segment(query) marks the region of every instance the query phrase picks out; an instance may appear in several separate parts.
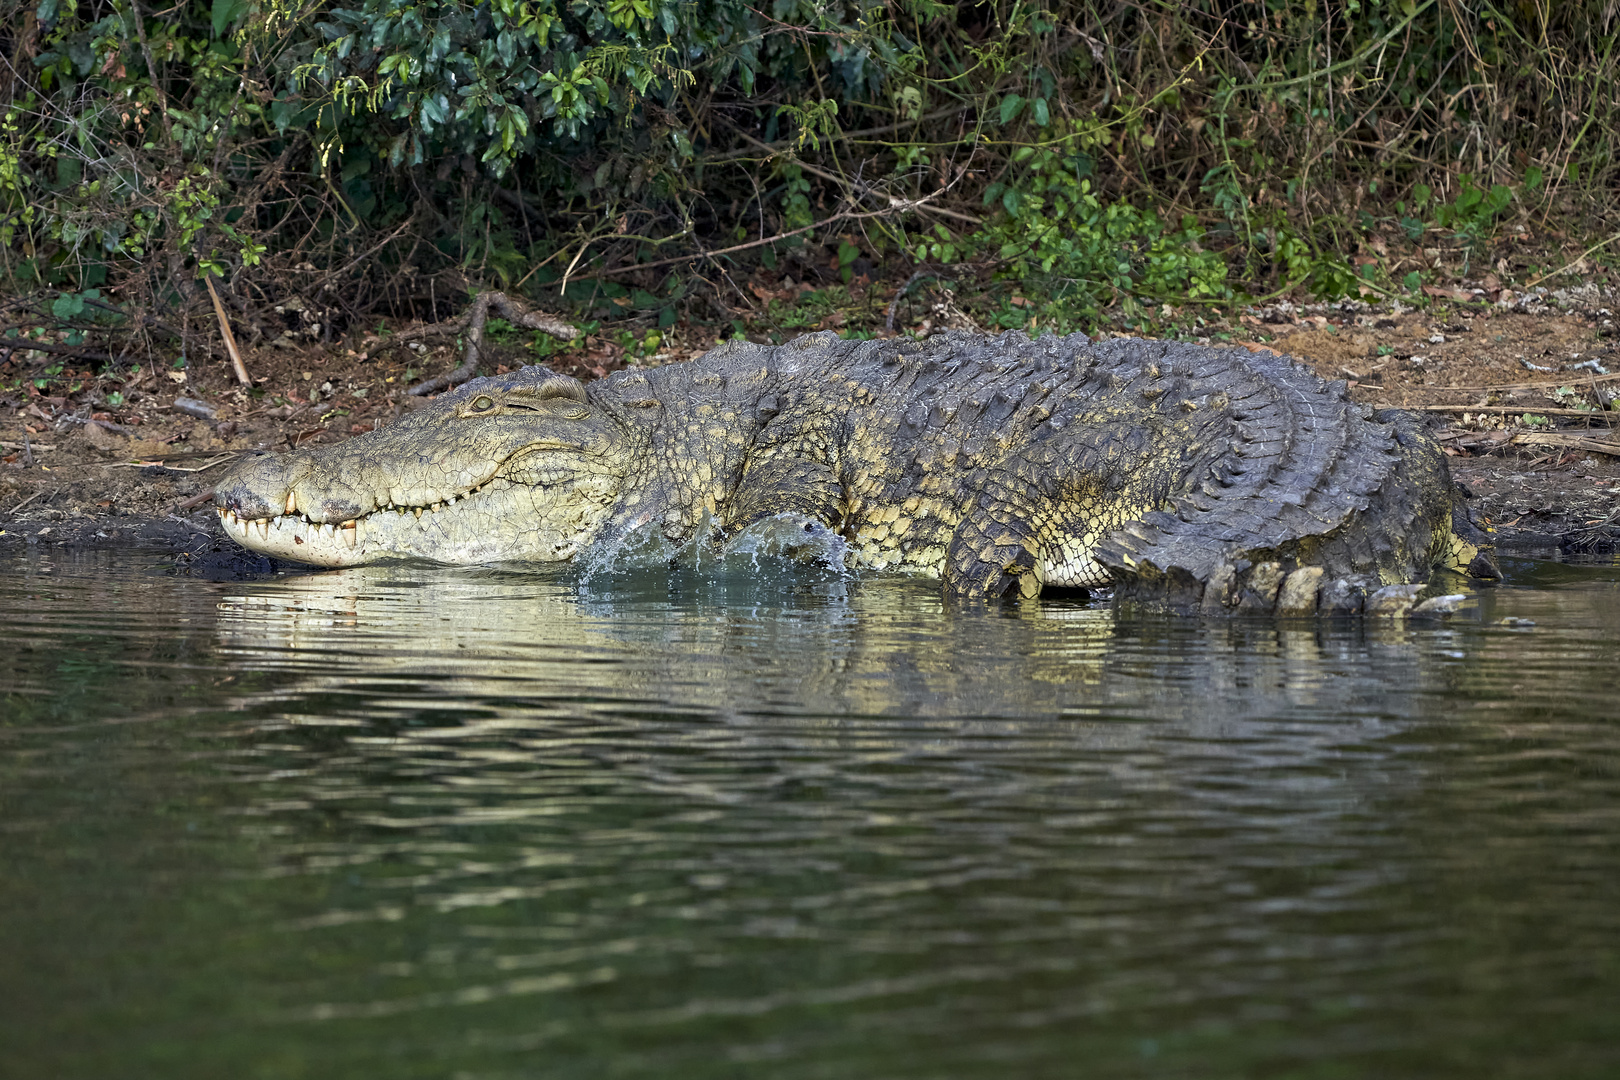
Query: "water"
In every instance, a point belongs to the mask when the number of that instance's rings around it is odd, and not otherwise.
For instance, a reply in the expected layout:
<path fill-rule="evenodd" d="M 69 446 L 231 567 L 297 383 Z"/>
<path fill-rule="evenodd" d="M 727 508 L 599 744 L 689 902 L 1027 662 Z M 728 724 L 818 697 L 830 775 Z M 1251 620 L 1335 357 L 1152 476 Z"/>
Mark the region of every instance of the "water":
<path fill-rule="evenodd" d="M 785 566 L 547 577 L 395 566 L 238 583 L 188 578 L 154 556 L 90 553 L 12 560 L 0 587 L 0 1075 L 55 1078 L 978 1077 L 1610 1077 L 1620 1073 L 1620 567 L 1516 563 L 1470 617 L 1444 624 L 1126 621 L 1081 602 L 1017 609 L 950 608 L 923 582 L 856 580 Z"/>

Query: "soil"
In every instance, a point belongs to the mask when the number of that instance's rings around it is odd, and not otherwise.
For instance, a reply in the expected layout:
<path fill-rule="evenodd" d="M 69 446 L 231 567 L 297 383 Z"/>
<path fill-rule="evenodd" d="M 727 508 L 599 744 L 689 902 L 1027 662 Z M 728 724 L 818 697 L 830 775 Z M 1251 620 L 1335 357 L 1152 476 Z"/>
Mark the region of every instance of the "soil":
<path fill-rule="evenodd" d="M 240 453 L 334 442 L 385 423 L 423 401 L 403 393 L 410 380 L 456 367 L 450 345 L 399 344 L 400 335 L 323 344 L 284 337 L 243 357 L 255 387 L 238 387 L 228 364 L 212 361 L 185 369 L 146 368 L 119 378 L 72 371 L 0 396 L 0 552 L 29 546 L 141 548 L 173 553 L 182 561 L 227 575 L 262 573 L 269 561 L 247 555 L 225 538 L 207 501 L 213 479 Z M 1350 303 L 1245 309 L 1184 336 L 1299 356 L 1325 378 L 1346 380 L 1355 401 L 1423 410 L 1450 458 L 1454 474 L 1496 529 L 1505 552 L 1614 551 L 1620 534 L 1620 413 L 1609 407 L 1620 393 L 1620 338 L 1611 309 L 1620 310 L 1620 299 L 1591 286 L 1552 294 L 1441 299 L 1422 309 Z M 548 361 L 556 370 L 590 380 L 627 365 L 622 347 L 592 336 L 554 354 Z M 640 364 L 672 362 L 697 357 L 717 339 L 679 324 L 664 334 L 661 351 Z M 533 359 L 522 343 L 486 347 L 484 372 L 507 371 Z M 926 333 L 941 319 L 924 305 L 908 331 Z M 43 361 L 14 355 L 0 366 L 0 377 Z M 943 306 L 960 315 L 947 293 Z"/>

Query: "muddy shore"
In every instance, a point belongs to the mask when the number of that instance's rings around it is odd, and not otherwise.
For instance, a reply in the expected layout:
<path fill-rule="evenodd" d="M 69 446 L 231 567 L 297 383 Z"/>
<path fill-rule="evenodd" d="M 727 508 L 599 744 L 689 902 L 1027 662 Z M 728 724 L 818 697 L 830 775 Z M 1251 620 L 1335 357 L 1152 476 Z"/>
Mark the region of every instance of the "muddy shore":
<path fill-rule="evenodd" d="M 1449 457 L 1454 474 L 1494 526 L 1504 552 L 1541 556 L 1574 551 L 1614 551 L 1620 542 L 1620 419 L 1611 399 L 1620 396 L 1620 343 L 1610 297 L 1594 289 L 1502 304 L 1456 303 L 1419 310 L 1353 304 L 1273 307 L 1241 312 L 1199 340 L 1275 350 L 1302 358 L 1328 379 L 1345 379 L 1357 401 L 1422 410 Z M 88 384 L 77 397 L 39 392 L 0 396 L 0 549 L 146 549 L 216 566 L 222 572 L 260 573 L 270 562 L 243 552 L 225 537 L 208 502 L 213 478 L 240 453 L 333 442 L 386 423 L 421 402 L 403 393 L 409 379 L 456 366 L 449 348 L 391 347 L 372 341 L 262 349 L 246 358 L 256 391 L 236 387 L 224 364 L 143 372 L 120 382 Z M 610 346 L 587 339 L 551 366 L 587 379 L 626 365 Z M 673 335 L 659 362 L 689 360 L 714 342 Z M 508 370 L 528 361 L 521 344 L 496 347 L 484 370 Z"/>

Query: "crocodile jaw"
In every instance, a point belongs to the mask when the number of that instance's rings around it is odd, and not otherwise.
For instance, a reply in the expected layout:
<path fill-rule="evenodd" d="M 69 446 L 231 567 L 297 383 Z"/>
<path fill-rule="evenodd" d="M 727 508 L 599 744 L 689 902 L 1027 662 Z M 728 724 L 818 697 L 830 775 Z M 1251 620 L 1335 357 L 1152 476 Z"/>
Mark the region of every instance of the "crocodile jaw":
<path fill-rule="evenodd" d="M 216 509 L 231 538 L 251 550 L 274 557 L 324 567 L 353 566 L 389 558 L 422 558 L 442 563 L 467 565 L 500 562 L 553 562 L 569 560 L 598 534 L 619 490 L 615 477 L 585 476 L 563 485 L 528 485 L 495 478 L 476 491 L 425 507 L 388 507 L 336 523 L 317 523 L 296 512 L 256 518 L 244 517 L 225 505 Z"/>

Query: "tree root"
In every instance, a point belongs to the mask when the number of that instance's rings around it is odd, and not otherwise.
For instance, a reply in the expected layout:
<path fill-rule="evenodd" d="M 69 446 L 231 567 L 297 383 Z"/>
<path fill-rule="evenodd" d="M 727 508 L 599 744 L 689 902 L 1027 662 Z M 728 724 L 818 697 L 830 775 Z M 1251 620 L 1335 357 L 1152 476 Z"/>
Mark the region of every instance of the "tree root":
<path fill-rule="evenodd" d="M 478 294 L 467 312 L 457 320 L 416 329 L 397 336 L 395 340 L 429 336 L 449 336 L 459 333 L 465 333 L 465 350 L 462 364 L 452 372 L 419 382 L 407 391 L 411 396 L 421 396 L 435 393 L 471 379 L 477 371 L 486 322 L 491 309 L 514 325 L 547 333 L 563 340 L 571 340 L 578 335 L 577 329 L 563 321 L 530 309 L 521 302 L 498 291 L 486 291 Z"/>

